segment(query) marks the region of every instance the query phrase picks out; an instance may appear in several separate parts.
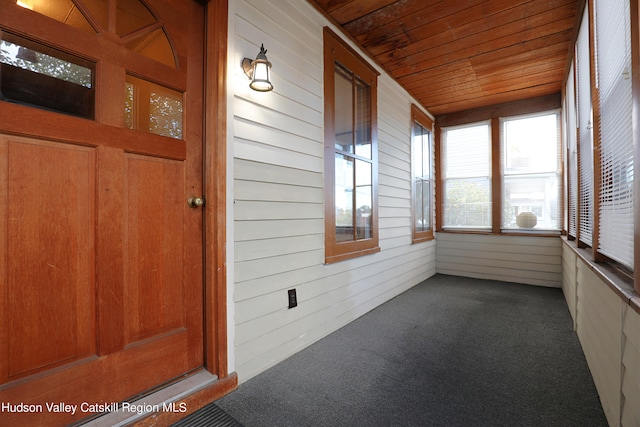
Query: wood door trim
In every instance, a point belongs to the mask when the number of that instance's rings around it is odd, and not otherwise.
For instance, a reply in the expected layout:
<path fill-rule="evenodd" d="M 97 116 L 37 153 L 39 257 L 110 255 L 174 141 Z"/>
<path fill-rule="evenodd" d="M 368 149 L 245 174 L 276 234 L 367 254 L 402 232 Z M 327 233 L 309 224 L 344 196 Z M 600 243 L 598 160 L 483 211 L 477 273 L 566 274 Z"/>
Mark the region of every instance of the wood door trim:
<path fill-rule="evenodd" d="M 105 61 L 118 66 L 139 77 L 154 76 L 153 81 L 179 91 L 185 91 L 187 78 L 182 69 L 176 69 L 140 55 L 120 45 L 104 35 L 97 35 L 93 37 L 87 37 L 88 33 L 38 13 L 33 12 L 16 5 L 15 1 L 0 0 L 0 4 L 3 12 L 0 16 L 0 30 L 10 27 L 10 32 L 51 46 L 96 62 Z M 171 32 L 175 23 L 163 21 Z M 181 61 L 186 59 L 181 57 Z"/>
<path fill-rule="evenodd" d="M 207 386 L 200 388 L 189 394 L 173 402 L 177 408 L 186 407 L 185 412 L 170 412 L 170 411 L 150 413 L 145 417 L 129 425 L 129 427 L 148 427 L 162 425 L 169 425 L 178 421 L 186 417 L 237 388 L 238 382 L 237 374 L 233 373 L 224 378 L 219 379 Z M 180 405 L 184 403 L 184 406 Z"/>
<path fill-rule="evenodd" d="M 90 420 L 82 424 L 83 427 L 97 427 L 109 425 L 126 425 L 130 427 L 136 426 L 140 427 L 145 426 L 170 425 L 193 413 L 237 387 L 237 375 L 233 374 L 221 380 L 204 369 L 194 373 L 185 379 L 168 386 L 131 403 L 147 405 L 152 408 L 154 404 L 162 407 L 164 403 L 169 407 L 176 408 L 176 412 L 166 411 L 140 413 L 112 412 Z"/>
<path fill-rule="evenodd" d="M 125 149 L 129 153 L 148 155 L 169 159 L 182 160 L 186 159 L 186 141 L 113 126 L 106 125 L 93 121 L 6 102 L 0 102 L 0 115 L 3 119 L 0 123 L 0 132 L 13 135 L 17 135 L 93 147 L 100 145 L 106 147 Z"/>
<path fill-rule="evenodd" d="M 206 29 L 205 90 L 205 115 L 204 180 L 207 203 L 205 211 L 205 316 L 205 368 L 222 379 L 229 376 L 228 368 L 226 266 L 226 174 L 227 152 L 226 148 L 227 132 L 227 81 L 226 77 L 227 55 L 228 0 L 206 3 Z"/>

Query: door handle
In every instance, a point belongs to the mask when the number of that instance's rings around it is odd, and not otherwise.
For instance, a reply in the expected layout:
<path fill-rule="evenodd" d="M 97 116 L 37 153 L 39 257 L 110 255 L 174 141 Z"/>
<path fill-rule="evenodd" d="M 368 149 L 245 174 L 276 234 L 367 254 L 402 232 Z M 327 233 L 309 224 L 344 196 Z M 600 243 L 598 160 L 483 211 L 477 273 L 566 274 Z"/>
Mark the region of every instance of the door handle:
<path fill-rule="evenodd" d="M 202 207 L 205 203 L 205 197 L 200 197 L 192 196 L 188 198 L 187 203 L 189 207 L 194 208 Z"/>

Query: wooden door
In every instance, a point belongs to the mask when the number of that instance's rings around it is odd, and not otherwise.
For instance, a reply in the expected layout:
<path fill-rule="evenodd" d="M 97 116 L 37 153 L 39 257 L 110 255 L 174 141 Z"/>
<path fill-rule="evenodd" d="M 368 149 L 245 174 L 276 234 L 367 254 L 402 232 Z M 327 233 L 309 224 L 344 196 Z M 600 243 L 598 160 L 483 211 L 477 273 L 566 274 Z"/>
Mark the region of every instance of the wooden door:
<path fill-rule="evenodd" d="M 15 0 L 0 0 L 0 28 L 5 48 L 0 106 L 0 371 L 0 425 L 64 425 L 92 415 L 90 405 L 124 401 L 200 368 L 204 364 L 203 319 L 203 208 L 188 207 L 187 197 L 203 195 L 203 8 L 198 2 L 180 0 L 32 1 L 33 11 L 16 6 Z M 92 94 L 78 111 L 55 104 L 67 90 L 53 89 L 49 102 L 10 90 L 27 87 L 48 91 L 44 75 L 17 85 L 10 72 L 25 73 L 12 64 L 9 51 L 14 44 L 88 67 Z M 50 404 L 78 405 L 75 413 L 56 413 Z M 59 12 L 43 9 L 52 5 L 63 7 Z M 133 8 L 121 11 L 122 4 Z"/>

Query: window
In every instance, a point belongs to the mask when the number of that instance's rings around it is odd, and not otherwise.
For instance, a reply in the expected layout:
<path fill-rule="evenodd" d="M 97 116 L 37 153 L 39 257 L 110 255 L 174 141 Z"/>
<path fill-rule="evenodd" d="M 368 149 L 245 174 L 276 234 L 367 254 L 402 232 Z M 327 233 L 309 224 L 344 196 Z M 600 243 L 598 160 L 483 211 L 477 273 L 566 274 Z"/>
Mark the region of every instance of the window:
<path fill-rule="evenodd" d="M 0 100 L 23 104 L 85 118 L 93 119 L 95 94 L 94 81 L 94 64 L 86 60 L 12 34 L 5 31 L 0 31 Z"/>
<path fill-rule="evenodd" d="M 565 99 L 565 114 L 566 116 L 564 129 L 565 129 L 567 153 L 566 152 L 567 202 L 567 233 L 570 239 L 576 240 L 577 229 L 578 180 L 577 139 L 577 115 L 574 74 L 574 65 L 572 61 L 569 72 L 566 84 Z"/>
<path fill-rule="evenodd" d="M 141 0 L 119 0 L 113 2 L 113 10 L 115 14 L 111 15 L 109 2 L 103 1 L 91 1 L 79 3 L 82 7 L 70 0 L 50 0 L 44 1 L 22 0 L 15 3 L 22 7 L 44 15 L 70 26 L 92 34 L 114 30 L 127 48 L 139 54 L 176 69 L 176 59 L 164 26 L 161 21 L 157 20 L 153 12 Z"/>
<path fill-rule="evenodd" d="M 491 229 L 492 225 L 491 144 L 491 127 L 489 122 L 473 124 L 442 129 L 442 155 L 444 180 L 443 191 L 444 204 L 443 223 L 443 228 L 476 229 Z"/>
<path fill-rule="evenodd" d="M 412 229 L 413 241 L 416 242 L 433 239 L 432 214 L 432 192 L 433 187 L 432 172 L 432 135 L 433 121 L 416 106 L 412 105 L 411 109 L 412 113 L 412 193 L 413 197 L 412 204 L 412 212 L 413 224 Z"/>
<path fill-rule="evenodd" d="M 527 229 L 560 230 L 560 168 L 559 113 L 502 119 L 502 168 L 503 174 L 502 229 Z"/>
<path fill-rule="evenodd" d="M 557 235 L 562 227 L 561 179 L 562 163 L 560 129 L 560 110 L 538 111 L 543 103 L 551 108 L 558 108 L 557 99 L 550 98 L 543 101 L 514 103 L 496 106 L 484 115 L 488 120 L 467 124 L 459 124 L 464 116 L 460 115 L 451 120 L 445 117 L 439 130 L 440 142 L 437 152 L 438 170 L 437 191 L 443 196 L 439 199 L 442 209 L 436 209 L 438 229 L 494 233 L 510 233 L 519 232 Z"/>
<path fill-rule="evenodd" d="M 588 4 L 585 9 L 576 44 L 576 80 L 578 141 L 578 190 L 579 202 L 577 208 L 578 223 L 577 238 L 581 245 L 592 246 L 593 220 L 593 137 L 592 129 L 593 125 L 592 114 L 590 64 Z"/>
<path fill-rule="evenodd" d="M 568 236 L 576 240 L 579 247 L 590 247 L 591 260 L 608 265 L 600 271 L 614 283 L 633 281 L 636 293 L 640 292 L 640 277 L 635 261 L 638 255 L 638 209 L 634 202 L 637 179 L 634 169 L 635 156 L 638 151 L 638 139 L 633 122 L 639 118 L 633 105 L 637 102 L 640 77 L 635 69 L 638 65 L 636 53 L 638 49 L 638 32 L 637 3 L 624 1 L 616 2 L 597 0 L 586 5 L 575 45 L 574 56 L 567 78 L 564 103 L 566 110 L 566 129 L 568 190 Z"/>
<path fill-rule="evenodd" d="M 596 183 L 598 197 L 597 248 L 599 253 L 633 270 L 634 246 L 634 159 L 632 113 L 631 48 L 631 38 L 629 1 L 607 2 L 599 0 L 595 2 L 596 53 L 597 65 L 596 72 L 599 101 L 599 134 L 595 136 L 600 148 L 598 157 L 599 179 Z"/>
<path fill-rule="evenodd" d="M 125 124 L 127 128 L 140 130 L 177 139 L 182 139 L 182 117 L 183 113 L 182 102 L 182 93 L 132 76 L 127 74 L 125 88 Z"/>
<path fill-rule="evenodd" d="M 0 29 L 0 101 L 21 104 L 118 125 L 123 122 L 107 104 L 122 100 L 106 89 L 99 100 L 101 108 L 96 109 L 96 87 L 108 81 L 108 85 L 120 80 L 119 72 L 135 73 L 139 78 L 126 74 L 124 107 L 125 125 L 130 128 L 178 139 L 183 139 L 183 93 L 165 86 L 183 80 L 165 25 L 142 0 L 115 0 L 111 2 L 73 2 L 69 0 L 56 0 L 42 1 L 22 0 L 13 6 L 18 14 L 39 13 L 67 25 L 71 35 L 66 34 L 61 39 L 72 41 L 77 30 L 100 35 L 100 40 L 113 40 L 115 47 L 86 52 L 86 45 L 71 43 L 69 49 L 84 56 L 77 56 L 36 41 Z M 142 61 L 132 61 L 133 56 L 116 54 L 110 49 L 123 50 L 123 46 L 138 55 Z M 164 64 L 156 74 L 157 64 L 150 66 L 143 64 L 149 59 Z M 102 66 L 100 73 L 96 73 L 96 63 L 115 65 L 116 68 Z M 151 83 L 151 73 L 156 83 Z M 57 22 L 51 28 L 60 27 Z M 58 42 L 51 45 L 67 44 Z"/>
<path fill-rule="evenodd" d="M 334 262 L 379 251 L 377 223 L 377 128 L 376 118 L 377 72 L 371 67 L 353 50 L 342 42 L 335 33 L 325 27 L 324 34 L 325 131 L 325 250 L 327 263 Z"/>

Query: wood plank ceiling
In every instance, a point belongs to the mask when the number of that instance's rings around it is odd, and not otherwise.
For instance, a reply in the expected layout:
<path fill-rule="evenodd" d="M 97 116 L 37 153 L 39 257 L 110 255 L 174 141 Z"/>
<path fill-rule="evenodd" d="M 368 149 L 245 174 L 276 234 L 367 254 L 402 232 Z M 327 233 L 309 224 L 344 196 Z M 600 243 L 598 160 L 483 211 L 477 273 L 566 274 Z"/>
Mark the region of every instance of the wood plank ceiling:
<path fill-rule="evenodd" d="M 308 0 L 338 24 L 380 65 L 426 108 L 434 115 L 438 115 L 542 96 L 560 92 L 567 67 L 576 19 L 584 0 Z"/>

